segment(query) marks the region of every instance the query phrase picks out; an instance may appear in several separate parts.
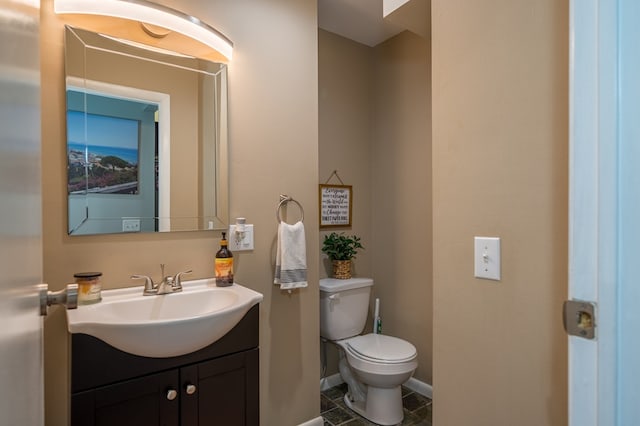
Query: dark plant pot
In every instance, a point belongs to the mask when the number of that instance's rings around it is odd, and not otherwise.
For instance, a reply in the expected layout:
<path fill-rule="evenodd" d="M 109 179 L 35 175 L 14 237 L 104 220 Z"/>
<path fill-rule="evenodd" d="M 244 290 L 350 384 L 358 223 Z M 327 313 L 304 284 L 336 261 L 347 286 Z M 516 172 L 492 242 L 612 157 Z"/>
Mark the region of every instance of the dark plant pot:
<path fill-rule="evenodd" d="M 333 277 L 337 279 L 347 279 L 351 278 L 351 260 L 332 260 L 333 270 Z"/>

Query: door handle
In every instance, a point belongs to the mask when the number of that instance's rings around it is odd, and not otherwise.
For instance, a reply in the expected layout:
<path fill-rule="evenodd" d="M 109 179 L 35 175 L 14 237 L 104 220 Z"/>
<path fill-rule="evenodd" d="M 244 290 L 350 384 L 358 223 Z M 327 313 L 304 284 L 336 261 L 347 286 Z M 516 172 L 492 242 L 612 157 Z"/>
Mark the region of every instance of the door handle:
<path fill-rule="evenodd" d="M 39 284 L 38 287 L 40 306 L 40 316 L 47 316 L 49 306 L 57 304 L 65 305 L 67 309 L 77 309 L 78 293 L 78 285 L 74 283 L 67 285 L 65 289 L 53 292 L 48 290 L 48 284 Z"/>

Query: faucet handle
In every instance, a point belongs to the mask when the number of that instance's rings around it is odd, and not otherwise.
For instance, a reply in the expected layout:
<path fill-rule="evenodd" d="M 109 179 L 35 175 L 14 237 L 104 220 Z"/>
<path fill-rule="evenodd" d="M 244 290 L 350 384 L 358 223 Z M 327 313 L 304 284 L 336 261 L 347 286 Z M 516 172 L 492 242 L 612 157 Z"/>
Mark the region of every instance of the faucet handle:
<path fill-rule="evenodd" d="M 134 275 L 136 274 L 130 276 L 131 279 L 143 279 L 145 280 L 145 284 L 143 294 L 144 295 L 156 294 L 157 289 L 152 280 L 149 276 L 143 275 Z"/>
<path fill-rule="evenodd" d="M 173 286 L 176 288 L 182 288 L 181 280 L 181 276 L 187 274 L 191 274 L 192 272 L 192 270 L 187 270 L 189 271 L 183 271 L 176 274 L 173 280 L 174 282 Z"/>

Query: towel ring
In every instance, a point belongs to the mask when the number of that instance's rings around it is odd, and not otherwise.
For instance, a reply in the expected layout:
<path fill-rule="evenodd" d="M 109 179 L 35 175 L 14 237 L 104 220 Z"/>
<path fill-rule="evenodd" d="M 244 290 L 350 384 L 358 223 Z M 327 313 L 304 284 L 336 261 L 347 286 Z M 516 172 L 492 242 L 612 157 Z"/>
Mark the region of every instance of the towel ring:
<path fill-rule="evenodd" d="M 281 209 L 286 203 L 291 202 L 295 203 L 298 207 L 299 208 L 301 213 L 301 217 L 300 221 L 303 222 L 304 220 L 304 211 L 302 205 L 296 200 L 289 196 L 285 195 L 280 195 L 280 201 L 277 207 L 276 212 L 276 216 L 278 223 L 282 223 L 282 220 L 280 215 Z"/>

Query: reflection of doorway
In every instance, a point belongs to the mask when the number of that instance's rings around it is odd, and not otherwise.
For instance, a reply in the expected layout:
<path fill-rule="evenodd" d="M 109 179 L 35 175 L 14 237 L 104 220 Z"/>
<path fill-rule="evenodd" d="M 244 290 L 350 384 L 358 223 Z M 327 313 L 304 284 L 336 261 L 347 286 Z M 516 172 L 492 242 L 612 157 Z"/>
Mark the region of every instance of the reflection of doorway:
<path fill-rule="evenodd" d="M 169 144 L 170 126 L 170 95 L 104 83 L 84 80 L 69 81 L 68 85 L 80 99 L 68 103 L 68 109 L 123 118 L 127 118 L 140 121 L 141 137 L 150 139 L 140 143 L 140 177 L 142 186 L 149 185 L 147 189 L 141 190 L 138 196 L 139 205 L 137 210 L 133 208 L 121 208 L 122 200 L 105 205 L 91 199 L 88 214 L 83 204 L 80 222 L 96 218 L 92 213 L 108 215 L 112 218 L 141 218 L 139 231 L 165 231 L 169 229 L 170 205 L 170 148 Z M 87 232 L 76 233 L 99 233 L 124 232 L 118 220 L 101 221 L 103 227 L 108 225 L 115 229 L 104 230 L 88 229 L 96 226 L 86 226 Z M 77 224 L 79 219 L 75 216 L 72 222 L 72 204 L 76 204 L 69 198 L 69 230 L 74 229 L 73 223 Z M 100 103 L 119 105 L 108 111 Z M 131 202 L 123 204 L 135 204 Z"/>
<path fill-rule="evenodd" d="M 159 216 L 160 218 L 159 209 L 159 197 L 160 199 L 159 182 L 160 169 L 159 162 L 159 154 L 160 150 L 159 143 L 159 130 L 158 115 L 156 112 L 155 131 L 155 155 L 154 159 L 155 181 L 155 206 L 154 210 L 156 214 L 154 229 L 157 233 L 159 230 Z"/>
<path fill-rule="evenodd" d="M 116 233 L 124 231 L 126 217 L 129 232 L 155 230 L 155 180 L 155 113 L 158 108 L 157 104 L 126 99 L 114 98 L 108 95 L 67 90 L 67 135 L 69 202 L 69 230 L 74 234 Z"/>

